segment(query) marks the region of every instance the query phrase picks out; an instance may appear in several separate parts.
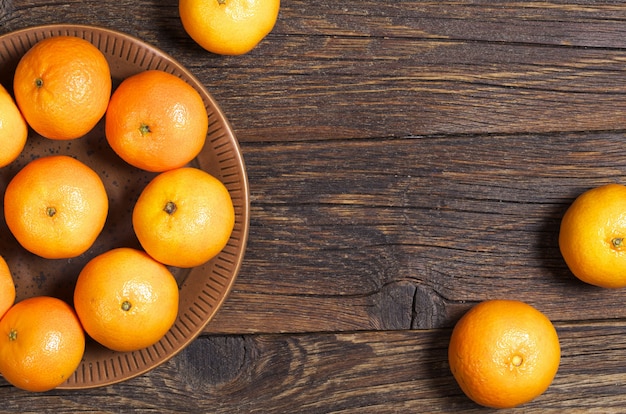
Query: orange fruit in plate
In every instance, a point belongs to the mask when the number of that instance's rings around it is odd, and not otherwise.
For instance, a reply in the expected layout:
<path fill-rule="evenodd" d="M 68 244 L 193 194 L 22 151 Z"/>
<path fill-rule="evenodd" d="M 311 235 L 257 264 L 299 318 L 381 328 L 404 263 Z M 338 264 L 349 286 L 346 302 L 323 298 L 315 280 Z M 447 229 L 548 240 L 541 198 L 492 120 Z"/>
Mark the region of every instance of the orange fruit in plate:
<path fill-rule="evenodd" d="M 208 128 L 208 116 L 202 97 L 193 87 L 175 75 L 156 70 L 148 70 L 126 78 L 113 93 L 105 119 L 105 135 L 112 149 L 126 162 L 136 167 L 153 172 L 159 172 L 184 166 L 198 155 L 204 145 Z"/>
<path fill-rule="evenodd" d="M 0 321 L 0 372 L 6 380 L 15 386 L 30 391 L 47 391 L 64 383 L 74 372 L 82 360 L 85 348 L 85 337 L 84 332 L 74 311 L 69 305 L 60 299 L 44 296 L 40 296 L 22 300 L 9 309 Z"/>
<path fill-rule="evenodd" d="M 21 153 L 24 148 L 27 139 L 28 131 L 28 127 L 20 111 L 12 97 L 4 87 L 0 84 L 0 167 L 4 167 L 14 161 Z"/>
<path fill-rule="evenodd" d="M 626 186 L 613 183 L 604 185 L 585 191 L 571 204 L 562 218 L 559 235 L 559 245 L 561 253 L 568 267 L 576 277 L 587 283 L 606 288 L 618 288 L 626 286 Z"/>
<path fill-rule="evenodd" d="M 196 168 L 187 167 L 160 173 L 144 188 L 135 205 L 132 215 L 133 228 L 138 239 L 145 251 L 157 260 L 168 265 L 187 268 L 201 265 L 217 255 L 226 245 L 234 227 L 235 215 L 232 200 L 226 187 L 218 179 L 206 172 Z"/>
<path fill-rule="evenodd" d="M 79 318 L 86 332 L 95 340 L 106 347 L 118 351 L 132 351 L 150 346 L 159 341 L 172 326 L 177 316 L 179 295 L 177 283 L 170 271 L 162 264 L 156 261 L 142 251 L 130 248 L 117 248 L 96 256 L 87 263 L 81 271 L 76 282 L 74 294 L 74 305 Z"/>
<path fill-rule="evenodd" d="M 23 55 L 16 68 L 14 76 L 14 92 L 17 104 L 29 125 L 38 133 L 47 138 L 59 140 L 66 140 L 78 138 L 89 132 L 103 116 L 108 105 L 112 87 L 110 68 L 106 59 L 102 52 L 87 40 L 71 36 L 56 36 L 39 41 Z"/>
<path fill-rule="evenodd" d="M 179 0 L 179 14 L 183 27 L 192 39 L 205 49 L 213 53 L 225 55 L 239 55 L 247 53 L 259 44 L 272 30 L 277 20 L 280 6 L 280 0 Z"/>
<path fill-rule="evenodd" d="M 547 390 L 556 375 L 560 362 L 560 345 L 556 330 L 549 319 L 542 313 L 528 304 L 513 300 L 488 300 L 480 303 L 472 308 L 458 321 L 453 330 L 449 344 L 448 357 L 451 370 L 462 391 L 475 402 L 481 405 L 494 408 L 511 408 L 533 400 Z"/>
<path fill-rule="evenodd" d="M 85 164 L 71 157 L 62 155 L 38 158 L 30 162 L 13 177 L 6 188 L 4 200 L 4 213 L 7 226 L 19 243 L 27 250 L 42 257 L 50 259 L 70 258 L 80 255 L 90 248 L 104 227 L 108 211 L 108 197 L 103 183 L 98 174 Z"/>
<path fill-rule="evenodd" d="M 0 255 L 0 319 L 9 308 L 14 305 L 15 300 L 16 296 L 16 290 L 12 274 L 5 259 Z"/>

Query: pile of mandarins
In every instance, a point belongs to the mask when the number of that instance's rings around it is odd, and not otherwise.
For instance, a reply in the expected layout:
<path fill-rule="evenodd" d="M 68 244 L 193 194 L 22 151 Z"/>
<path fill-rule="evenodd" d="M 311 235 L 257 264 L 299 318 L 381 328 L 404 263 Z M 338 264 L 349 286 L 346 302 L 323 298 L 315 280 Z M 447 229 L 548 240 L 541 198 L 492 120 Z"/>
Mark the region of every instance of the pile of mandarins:
<path fill-rule="evenodd" d="M 173 324 L 178 314 L 178 285 L 168 266 L 193 267 L 207 262 L 224 248 L 234 227 L 234 208 L 228 190 L 218 179 L 199 169 L 186 166 L 203 148 L 208 128 L 208 115 L 200 94 L 182 79 L 163 71 L 148 70 L 127 78 L 113 91 L 110 69 L 105 56 L 87 40 L 71 36 L 56 36 L 39 41 L 24 54 L 15 70 L 12 96 L 0 85 L 0 168 L 10 164 L 24 151 L 29 127 L 46 139 L 69 140 L 84 137 L 104 116 L 106 139 L 115 153 L 130 165 L 157 174 L 140 195 L 132 211 L 132 226 L 143 250 L 121 246 L 93 257 L 79 273 L 71 305 L 57 298 L 42 296 L 15 302 L 16 294 L 11 272 L 4 259 L 0 257 L 0 373 L 13 385 L 31 391 L 49 390 L 65 382 L 83 358 L 86 334 L 104 346 L 117 351 L 134 351 L 159 342 Z M 46 259 L 64 259 L 79 256 L 89 249 L 103 230 L 109 209 L 107 192 L 99 175 L 83 162 L 66 155 L 51 155 L 33 159 L 11 179 L 4 194 L 4 218 L 11 233 L 23 248 Z"/>

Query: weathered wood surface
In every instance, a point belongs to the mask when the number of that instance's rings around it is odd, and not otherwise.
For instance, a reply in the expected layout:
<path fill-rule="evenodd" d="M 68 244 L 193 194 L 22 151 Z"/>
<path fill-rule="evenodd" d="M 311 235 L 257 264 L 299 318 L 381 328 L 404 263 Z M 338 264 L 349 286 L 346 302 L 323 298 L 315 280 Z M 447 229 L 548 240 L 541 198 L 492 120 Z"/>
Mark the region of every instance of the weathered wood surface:
<path fill-rule="evenodd" d="M 147 374 L 124 383 L 87 391 L 54 391 L 36 396 L 5 385 L 0 390 L 6 412 L 164 412 L 363 413 L 483 411 L 464 397 L 447 370 L 446 349 L 451 326 L 473 303 L 490 298 L 518 298 L 536 306 L 554 320 L 564 348 L 561 369 L 548 392 L 525 407 L 527 412 L 620 411 L 625 404 L 626 355 L 624 293 L 590 287 L 571 277 L 556 246 L 560 218 L 569 204 L 582 190 L 611 181 L 624 182 L 626 116 L 626 6 L 619 2 L 571 1 L 535 2 L 459 1 L 342 2 L 283 0 L 277 27 L 257 49 L 241 57 L 219 57 L 203 51 L 186 36 L 178 19 L 176 3 L 147 0 L 0 0 L 0 33 L 45 23 L 86 23 L 121 30 L 153 44 L 184 64 L 208 87 L 233 125 L 247 163 L 251 192 L 251 229 L 245 261 L 231 295 L 202 337 L 169 362 Z"/>
<path fill-rule="evenodd" d="M 145 412 L 210 413 L 222 414 L 243 413 L 381 413 L 490 412 L 469 402 L 459 389 L 449 372 L 446 355 L 450 330 L 440 329 L 421 331 L 380 331 L 340 333 L 202 336 L 176 357 L 148 374 L 117 385 L 85 391 L 68 391 L 58 390 L 36 395 L 7 386 L 0 387 L 3 400 L 1 412 L 37 414 L 51 412 L 60 414 L 82 412 L 125 413 Z M 556 324 L 562 346 L 563 356 L 559 372 L 548 391 L 522 408 L 524 413 L 567 412 L 623 412 L 623 362 L 626 357 L 626 341 L 623 334 L 626 326 L 623 322 L 600 322 L 592 324 Z M 502 410 L 503 414 L 521 410 Z"/>

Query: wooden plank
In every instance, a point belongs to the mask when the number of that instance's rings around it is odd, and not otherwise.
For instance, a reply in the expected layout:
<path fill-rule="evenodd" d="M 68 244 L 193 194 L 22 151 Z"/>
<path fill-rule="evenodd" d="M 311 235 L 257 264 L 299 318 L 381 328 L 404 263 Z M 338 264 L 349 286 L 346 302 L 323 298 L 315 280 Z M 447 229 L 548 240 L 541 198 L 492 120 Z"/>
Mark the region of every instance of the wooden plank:
<path fill-rule="evenodd" d="M 202 78 L 224 108 L 242 141 L 280 141 L 359 138 L 381 138 L 446 134 L 513 133 L 623 129 L 624 125 L 615 114 L 624 111 L 624 87 L 614 79 L 623 78 L 625 51 L 613 51 L 609 57 L 604 49 L 569 48 L 520 44 L 430 40 L 405 38 L 327 36 L 313 38 L 287 37 L 279 43 L 268 44 L 263 56 L 267 65 L 256 73 L 248 68 L 242 68 L 224 78 L 220 73 L 227 73 L 228 67 L 216 66 L 215 78 Z"/>
<path fill-rule="evenodd" d="M 485 412 L 464 396 L 450 373 L 446 359 L 450 330 L 334 333 L 290 336 L 278 335 L 238 336 L 204 336 L 195 341 L 179 355 L 150 373 L 117 385 L 90 390 L 87 398 L 84 392 L 55 390 L 29 398 L 33 395 L 7 386 L 0 386 L 4 412 L 41 413 L 53 405 L 59 414 L 96 410 L 103 413 L 133 412 L 292 413 L 323 413 L 466 412 Z M 556 378 L 547 392 L 523 407 L 525 413 L 562 412 L 566 410 L 620 410 L 626 401 L 622 388 L 624 373 L 622 362 L 626 357 L 625 324 L 620 321 L 608 323 L 578 324 L 556 324 L 562 347 L 562 360 Z M 30 399 L 27 411 L 22 403 L 24 398 Z"/>
<path fill-rule="evenodd" d="M 626 318 L 621 291 L 599 289 L 578 281 L 568 270 L 558 250 L 558 233 L 561 216 L 576 196 L 586 189 L 611 181 L 624 182 L 626 151 L 621 133 L 552 135 L 468 136 L 387 140 L 356 140 L 340 142 L 249 144 L 243 146 L 251 184 L 252 215 L 250 237 L 244 265 L 232 293 L 214 321 L 206 328 L 210 332 L 292 332 L 449 327 L 454 319 L 473 302 L 493 298 L 517 298 L 531 302 L 557 320 Z M 580 313 L 580 301 L 585 300 L 585 313 Z"/>
<path fill-rule="evenodd" d="M 379 3 L 375 1 L 364 1 L 354 5 L 346 4 L 341 7 L 329 2 L 316 2 L 313 6 L 303 0 L 290 2 L 282 9 L 280 30 L 291 34 L 378 37 L 415 38 L 522 43 L 542 45 L 615 48 L 624 46 L 626 10 L 621 2 L 565 1 L 520 1 L 513 2 L 484 0 L 474 1 L 424 1 Z M 301 14 L 303 8 L 311 12 Z"/>
<path fill-rule="evenodd" d="M 483 0 L 475 1 L 407 1 L 382 3 L 371 0 L 365 0 L 340 6 L 330 2 L 308 2 L 304 0 L 283 1 L 278 22 L 273 32 L 273 37 L 290 36 L 379 37 L 413 38 L 522 43 L 544 45 L 613 48 L 626 47 L 625 33 L 626 9 L 620 2 L 568 1 L 561 0 L 512 2 Z M 176 3 L 160 3 L 153 14 L 145 11 L 154 8 L 154 2 L 147 0 L 120 0 L 116 2 L 117 10 L 123 9 L 126 13 L 114 13 L 109 3 L 93 0 L 65 0 L 60 4 L 66 13 L 61 20 L 70 23 L 84 23 L 86 19 L 91 23 L 123 27 L 132 32 L 173 44 L 187 37 L 179 23 Z M 1 8 L 12 13 L 3 16 L 3 31 L 14 30 L 29 23 L 46 24 L 59 22 L 58 7 L 44 0 L 4 0 Z M 151 29 L 155 27 L 161 28 L 163 33 Z"/>

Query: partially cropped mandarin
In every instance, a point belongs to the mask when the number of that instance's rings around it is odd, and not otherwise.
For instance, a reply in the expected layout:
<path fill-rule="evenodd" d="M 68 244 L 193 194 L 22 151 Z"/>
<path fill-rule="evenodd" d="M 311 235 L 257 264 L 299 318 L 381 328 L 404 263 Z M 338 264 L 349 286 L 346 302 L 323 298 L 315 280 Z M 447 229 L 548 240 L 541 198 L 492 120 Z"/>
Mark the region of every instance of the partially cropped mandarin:
<path fill-rule="evenodd" d="M 95 127 L 106 111 L 111 93 L 112 82 L 109 64 L 102 52 L 87 40 L 72 36 L 57 36 L 41 40 L 25 53 L 16 67 L 14 79 L 14 93 L 17 104 L 29 125 L 38 133 L 47 138 L 58 140 L 76 139 L 86 134 Z"/>
<path fill-rule="evenodd" d="M 20 155 L 26 144 L 28 133 L 28 126 L 14 100 L 4 87 L 0 84 L 0 167 L 4 167 L 14 161 Z"/>
<path fill-rule="evenodd" d="M 542 313 L 533 307 L 523 302 L 514 300 L 488 300 L 480 303 L 472 308 L 458 321 L 453 330 L 448 349 L 448 358 L 451 371 L 463 392 L 472 400 L 481 405 L 494 408 L 511 408 L 531 401 L 546 391 L 557 373 L 560 362 L 560 345 L 556 330 L 550 320 Z"/>
<path fill-rule="evenodd" d="M 208 129 L 208 115 L 202 97 L 192 86 L 176 76 L 159 70 L 148 70 L 124 79 L 112 95 L 105 118 L 105 130 L 106 138 L 113 150 L 124 160 L 131 165 L 152 172 L 160 172 L 184 166 L 196 157 L 204 146 Z"/>
<path fill-rule="evenodd" d="M 280 6 L 280 0 L 179 0 L 179 13 L 183 27 L 193 40 L 205 49 L 213 53 L 225 55 L 239 55 L 247 53 L 257 46 L 272 30 L 277 20 Z"/>
<path fill-rule="evenodd" d="M 234 228 L 235 216 L 233 203 L 227 188 L 215 177 L 197 168 L 186 167 L 165 172 L 158 175 L 144 188 L 135 205 L 132 216 L 133 227 L 138 239 L 145 251 L 157 260 L 168 265 L 180 267 L 194 267 L 205 263 L 218 254 L 226 245 Z"/>
<path fill-rule="evenodd" d="M 64 383 L 74 372 L 80 363 L 85 352 L 85 335 L 81 325 L 73 309 L 62 300 L 45 295 L 22 300 L 9 309 L 0 321 L 0 374 L 10 383 L 25 390 L 39 392 L 47 391 Z"/>
<path fill-rule="evenodd" d="M 78 256 L 90 248 L 104 227 L 108 213 L 108 197 L 103 183 L 98 174 L 82 162 L 68 156 L 61 155 L 38 158 L 29 163 L 14 176 L 6 188 L 4 199 L 4 213 L 7 226 L 19 243 L 30 252 L 48 259 L 60 259 Z"/>
<path fill-rule="evenodd" d="M 126 352 L 148 347 L 159 341 L 173 325 L 178 313 L 179 292 L 176 280 L 167 267 L 153 259 L 142 251 L 129 248 L 117 248 L 101 254 L 91 259 L 81 271 L 77 280 L 74 293 L 74 305 L 79 318 L 86 332 L 95 340 L 109 349 Z"/>
<path fill-rule="evenodd" d="M 611 183 L 588 190 L 581 194 L 569 207 L 562 219 L 559 235 L 559 247 L 566 264 L 574 275 L 581 280 L 587 283 L 606 288 L 620 288 L 626 286 L 626 186 L 619 184 Z"/>
<path fill-rule="evenodd" d="M 13 306 L 15 301 L 16 295 L 16 290 L 12 274 L 8 265 L 5 259 L 0 255 L 0 318 L 4 315 L 9 308 Z"/>

